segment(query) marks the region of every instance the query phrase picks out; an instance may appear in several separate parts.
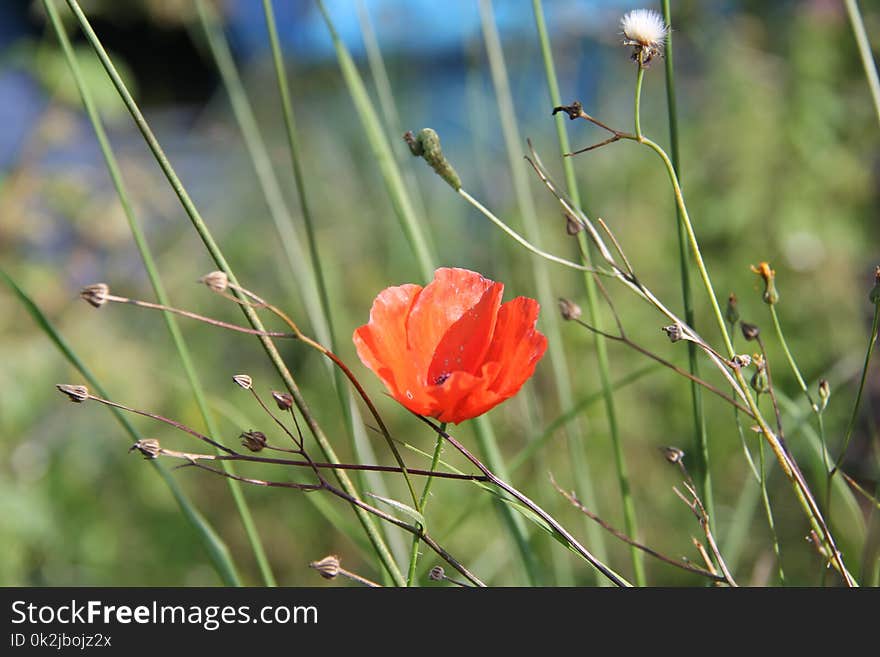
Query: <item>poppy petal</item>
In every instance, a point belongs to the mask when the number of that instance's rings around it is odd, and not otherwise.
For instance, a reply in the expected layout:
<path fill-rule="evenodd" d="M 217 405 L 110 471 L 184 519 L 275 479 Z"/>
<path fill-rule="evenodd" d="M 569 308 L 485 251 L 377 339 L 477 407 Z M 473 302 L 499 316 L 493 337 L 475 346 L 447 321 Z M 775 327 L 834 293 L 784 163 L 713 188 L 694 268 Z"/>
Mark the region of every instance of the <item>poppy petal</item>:
<path fill-rule="evenodd" d="M 385 289 L 376 297 L 370 312 L 370 321 L 356 330 L 353 338 L 360 360 L 378 376 L 395 399 L 414 412 L 426 414 L 431 410 L 431 399 L 424 393 L 422 384 L 418 383 L 413 358 L 406 346 L 406 322 L 414 304 L 422 291 L 421 286 L 409 284 Z"/>
<path fill-rule="evenodd" d="M 483 414 L 506 399 L 488 388 L 496 377 L 501 366 L 499 362 L 485 363 L 477 375 L 461 371 L 453 373 L 443 384 L 435 386 L 431 389 L 431 394 L 435 401 L 436 407 L 441 410 L 435 417 L 442 422 L 457 424 L 463 421 Z"/>
<path fill-rule="evenodd" d="M 414 284 L 388 288 L 378 295 L 371 308 L 370 321 L 356 330 L 353 337 L 359 357 L 366 366 L 376 373 L 396 400 L 414 413 L 437 418 L 442 422 L 457 423 L 481 415 L 516 393 L 531 375 L 547 347 L 547 340 L 535 327 L 540 306 L 534 300 L 521 297 L 502 305 L 503 286 L 465 269 L 443 268 L 435 272 L 434 280 L 424 288 Z"/>
<path fill-rule="evenodd" d="M 504 399 L 516 394 L 527 379 L 531 377 L 538 362 L 546 350 L 547 338 L 535 328 L 540 306 L 535 300 L 525 297 L 517 297 L 501 306 L 492 342 L 486 357 L 486 362 L 497 362 L 501 365 L 490 389 L 496 392 Z"/>
<path fill-rule="evenodd" d="M 482 298 L 485 292 L 493 285 L 503 286 L 485 278 L 479 274 L 468 270 L 456 268 L 441 268 L 436 270 L 433 281 L 426 286 L 414 305 L 407 321 L 406 333 L 410 350 L 420 358 L 423 372 L 427 383 L 427 372 L 440 341 L 453 324 L 469 309 L 475 306 Z"/>
<path fill-rule="evenodd" d="M 476 374 L 482 365 L 493 335 L 504 287 L 496 283 L 487 289 L 478 303 L 465 311 L 463 315 L 446 331 L 436 348 L 427 375 L 427 385 L 443 383 L 452 373 L 461 371 Z"/>

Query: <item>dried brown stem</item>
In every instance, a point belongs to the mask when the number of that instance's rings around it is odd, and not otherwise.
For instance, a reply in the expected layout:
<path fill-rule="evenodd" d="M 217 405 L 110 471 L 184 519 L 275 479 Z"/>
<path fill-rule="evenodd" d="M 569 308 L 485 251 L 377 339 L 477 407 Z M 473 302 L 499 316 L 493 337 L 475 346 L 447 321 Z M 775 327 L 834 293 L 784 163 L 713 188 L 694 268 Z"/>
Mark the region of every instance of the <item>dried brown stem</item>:
<path fill-rule="evenodd" d="M 235 451 L 227 447 L 191 428 L 176 421 L 160 415 L 126 406 L 120 403 L 111 401 L 88 393 L 87 398 L 94 401 L 113 407 L 157 420 L 174 427 L 183 432 L 193 436 L 202 441 L 213 446 L 219 450 L 228 454 L 235 454 Z"/>
<path fill-rule="evenodd" d="M 612 242 L 613 245 L 623 261 L 626 268 L 629 274 L 633 279 L 637 279 L 636 275 L 633 268 L 621 246 L 616 237 L 605 222 L 600 216 L 595 219 L 600 226 Z"/>
<path fill-rule="evenodd" d="M 235 452 L 230 454 L 222 455 L 186 452 L 164 448 L 159 448 L 158 453 L 161 455 L 193 461 L 205 460 L 216 461 L 229 461 L 246 462 L 297 467 L 312 467 L 320 469 L 327 469 L 397 473 L 401 472 L 397 466 L 339 463 L 315 462 L 307 460 L 296 460 L 249 455 Z M 483 475 L 471 475 L 419 469 L 409 469 L 410 474 L 418 476 L 426 476 L 457 480 L 484 482 L 489 480 Z M 272 449 L 267 444 L 266 449 Z"/>
<path fill-rule="evenodd" d="M 540 518 L 554 531 L 574 550 L 614 584 L 621 587 L 631 587 L 632 585 L 595 557 L 582 545 L 553 517 L 520 491 L 501 479 L 492 472 L 478 459 L 472 454 L 458 441 L 437 424 L 430 419 L 416 414 L 417 417 L 445 439 L 468 460 L 480 470 L 487 477 L 490 482 L 510 495 Z"/>
<path fill-rule="evenodd" d="M 686 498 L 677 488 L 673 487 L 675 493 L 692 511 L 697 517 L 716 562 L 721 570 L 724 580 L 732 587 L 738 587 L 727 566 L 721 554 L 710 527 L 709 518 L 708 514 L 691 480 L 683 483 L 691 496 L 691 499 Z M 679 461 L 680 466 L 683 468 L 683 464 Z"/>
<path fill-rule="evenodd" d="M 763 364 L 767 377 L 768 391 L 774 411 L 777 428 L 777 436 L 782 446 L 790 456 L 784 437 L 780 407 L 775 393 L 768 355 L 763 341 L 759 333 L 755 338 L 760 348 L 763 359 Z M 796 467 L 796 463 L 791 459 L 792 465 Z"/>
<path fill-rule="evenodd" d="M 746 407 L 710 383 L 675 365 L 634 342 L 625 336 L 615 335 L 601 330 L 588 324 L 578 318 L 577 323 L 587 329 L 613 341 L 619 342 L 631 348 L 703 387 L 726 401 L 750 417 L 754 417 L 753 413 Z"/>
<path fill-rule="evenodd" d="M 155 303 L 107 294 L 105 300 L 132 305 L 143 308 L 168 312 L 200 321 L 207 324 L 221 328 L 247 334 L 268 337 L 295 339 L 297 335 L 281 332 L 256 330 L 204 316 L 188 311 Z"/>
<path fill-rule="evenodd" d="M 692 542 L 700 555 L 707 569 L 715 575 L 717 576 L 717 570 L 712 560 L 701 541 L 699 541 L 696 537 L 692 537 Z M 722 580 L 723 582 L 723 575 Z"/>
<path fill-rule="evenodd" d="M 724 577 L 714 572 L 694 566 L 687 562 L 674 559 L 636 541 L 617 529 L 591 511 L 579 500 L 574 492 L 566 491 L 560 487 L 551 474 L 550 479 L 554 488 L 576 508 L 620 540 L 666 563 L 681 569 L 718 581 L 725 582 Z"/>
<path fill-rule="evenodd" d="M 334 486 L 323 476 L 319 468 L 324 465 L 337 469 L 358 469 L 354 467 L 341 468 L 336 464 L 318 464 L 312 461 L 304 449 L 301 453 L 306 460 L 301 465 L 311 467 L 319 480 L 319 484 L 307 484 L 295 482 L 283 482 L 259 479 L 236 475 L 199 463 L 199 460 L 263 460 L 260 462 L 283 462 L 287 465 L 294 464 L 283 459 L 268 459 L 264 457 L 247 457 L 180 423 L 160 415 L 136 409 L 92 395 L 84 387 L 76 392 L 77 401 L 91 400 L 163 422 L 208 443 L 226 453 L 227 457 L 176 452 L 157 447 L 153 456 L 163 453 L 187 461 L 181 467 L 195 467 L 248 484 L 270 487 L 286 488 L 309 492 L 325 490 L 383 520 L 402 528 L 418 537 L 448 563 L 476 586 L 485 586 L 481 581 L 459 562 L 421 528 L 412 526 L 377 508 L 350 495 L 345 491 Z M 59 386 L 59 390 L 71 397 L 71 386 Z M 446 476 L 447 473 L 424 472 L 426 476 Z"/>
<path fill-rule="evenodd" d="M 357 378 L 344 362 L 328 348 L 317 341 L 305 335 L 291 318 L 279 308 L 242 286 L 229 284 L 232 288 L 255 301 L 254 307 L 263 308 L 270 311 L 290 327 L 297 339 L 325 356 L 344 374 L 368 408 L 378 426 L 404 477 L 415 507 L 419 509 L 419 499 L 408 475 L 408 468 L 377 408 Z M 239 301 L 232 296 L 223 294 L 228 298 Z"/>

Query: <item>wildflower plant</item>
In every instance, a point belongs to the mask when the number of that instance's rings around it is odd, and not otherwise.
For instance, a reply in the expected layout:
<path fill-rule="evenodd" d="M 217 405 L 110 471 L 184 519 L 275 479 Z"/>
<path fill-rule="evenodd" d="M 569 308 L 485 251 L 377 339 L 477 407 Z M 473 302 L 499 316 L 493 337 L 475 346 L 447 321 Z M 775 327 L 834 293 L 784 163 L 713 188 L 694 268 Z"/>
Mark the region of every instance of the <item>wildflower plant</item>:
<path fill-rule="evenodd" d="M 832 520 L 831 490 L 857 491 L 842 468 L 857 417 L 878 332 L 880 273 L 871 296 L 873 324 L 850 421 L 836 456 L 827 440 L 824 419 L 832 388 L 824 377 L 811 392 L 784 335 L 777 311 L 787 300 L 779 291 L 785 283 L 765 260 L 750 268 L 761 280 L 770 324 L 747 315 L 732 292 L 723 309 L 679 180 L 674 101 L 670 104 L 673 156 L 642 131 L 640 102 L 644 77 L 655 61 L 665 58 L 667 82 L 673 90 L 669 2 L 663 2 L 664 14 L 648 9 L 631 10 L 619 20 L 621 41 L 636 65 L 632 130 L 618 128 L 619 120 L 596 118 L 580 100 L 562 105 L 540 0 L 533 3 L 548 85 L 547 121 L 555 120 L 566 185 L 558 185 L 535 145 L 521 143 L 512 117 L 499 110 L 524 229 L 517 229 L 469 191 L 470 181 L 458 172 L 433 128 L 405 132 L 402 139 L 411 157 L 400 161 L 322 1 L 317 3 L 333 38 L 341 69 L 401 227 L 421 275 L 408 284 L 385 280 L 361 326 L 345 326 L 334 314 L 307 186 L 271 0 L 263 1 L 292 166 L 308 244 L 305 250 L 283 219 L 289 214 L 275 195 L 276 173 L 265 168 L 266 147 L 251 124 L 250 111 L 209 4 L 196 0 L 201 22 L 233 102 L 263 187 L 298 284 L 306 289 L 306 318 L 301 321 L 238 278 L 77 1 L 66 3 L 107 73 L 217 268 L 199 279 L 206 289 L 244 314 L 244 324 L 176 307 L 166 296 L 139 228 L 97 113 L 89 112 L 156 292 L 157 302 L 122 296 L 107 282 L 85 286 L 80 297 L 99 314 L 137 309 L 163 313 L 183 363 L 190 360 L 176 323 L 180 319 L 258 339 L 277 374 L 271 383 L 246 372 L 226 373 L 262 421 L 223 438 L 203 401 L 204 430 L 112 398 L 91 381 L 57 385 L 69 401 L 138 415 L 187 435 L 196 447 L 172 450 L 163 439 L 132 433 L 131 449 L 152 463 L 167 462 L 228 480 L 265 584 L 274 584 L 274 575 L 240 489 L 254 486 L 327 496 L 351 508 L 359 526 L 348 528 L 375 558 L 377 573 L 361 574 L 341 566 L 349 560 L 342 552 L 302 563 L 321 577 L 365 586 L 439 584 L 467 587 L 492 584 L 479 570 L 474 552 L 449 547 L 428 509 L 435 480 L 466 488 L 473 499 L 495 499 L 510 548 L 530 583 L 542 583 L 529 524 L 551 536 L 603 585 L 650 585 L 646 557 L 719 586 L 738 586 L 737 573 L 726 558 L 719 535 L 702 396 L 718 399 L 729 413 L 731 431 L 712 440 L 738 439 L 764 508 L 780 582 L 786 581 L 774 507 L 766 482 L 774 462 L 798 503 L 802 528 L 819 557 L 816 567 L 847 587 L 860 585 L 853 554 L 842 551 Z M 651 546 L 650 530 L 640 531 L 627 452 L 627 415 L 616 402 L 607 346 L 620 344 L 654 367 L 673 373 L 691 385 L 696 461 L 680 445 L 665 445 L 660 455 L 678 479 L 671 492 L 693 516 L 699 537 L 681 546 L 691 557 L 671 556 Z M 681 276 L 683 311 L 656 291 L 657 272 L 641 273 L 614 221 L 591 216 L 581 201 L 574 171 L 594 151 L 623 143 L 650 150 L 670 182 L 679 240 L 679 271 L 662 274 Z M 522 295 L 503 301 L 505 287 L 517 294 L 517 284 L 494 281 L 498 275 L 440 263 L 400 170 L 414 166 L 421 157 L 448 187 L 442 189 L 483 216 L 528 259 L 538 298 Z M 518 481 L 492 424 L 493 410 L 504 402 L 534 405 L 527 382 L 543 370 L 554 383 L 572 457 L 572 487 L 552 476 L 537 483 Z M 586 364 L 598 380 L 613 455 L 624 526 L 621 530 L 598 514 L 583 437 L 569 382 Z M 806 476 L 789 444 L 794 430 L 784 419 L 782 395 L 774 381 L 784 369 L 795 377 L 821 441 L 822 476 Z M 279 344 L 317 355 L 336 394 L 351 446 L 314 410 Z M 500 109 L 512 104 L 490 0 L 480 0 L 481 20 Z M 618 309 L 636 303 L 648 309 L 663 347 L 648 345 Z M 606 134 L 600 142 L 572 150 L 563 118 L 589 123 Z M 435 444 L 433 451 L 419 450 L 417 437 L 397 435 L 390 415 L 406 417 Z M 571 364 L 562 346 L 582 332 L 594 340 L 595 351 Z M 553 290 L 548 267 L 578 272 L 583 291 Z M 552 225 L 573 244 L 572 254 L 558 254 L 544 246 L 542 233 Z M 538 214 L 528 184 L 534 184 L 555 206 L 554 224 Z M 589 521 L 585 539 L 546 500 L 574 510 Z M 70 45 L 54 0 L 43 0 L 53 29 L 67 50 Z M 228 584 L 239 584 L 234 567 L 219 547 L 211 554 Z M 626 544 L 631 560 L 624 568 L 607 557 L 606 540 Z M 549 431 L 532 435 L 519 463 L 534 457 Z M 697 328 L 694 305 L 706 304 L 711 324 Z M 91 99 L 69 56 L 87 111 Z M 473 446 L 458 431 L 472 424 L 478 440 Z M 538 418 L 514 425 L 524 435 L 542 421 Z M 194 395 L 201 399 L 198 375 L 188 372 Z M 687 368 L 676 364 L 676 351 L 689 354 Z M 783 350 L 784 360 L 765 344 L 771 338 Z M 260 475 L 242 474 L 236 467 L 263 468 Z M 877 497 L 861 488 L 858 493 L 876 507 Z M 180 504 L 198 525 L 198 517 L 181 496 Z M 203 525 L 200 536 L 210 545 L 213 531 Z M 373 446 L 383 449 L 388 459 L 374 458 Z M 735 279 L 751 282 L 745 266 Z M 344 358 L 353 347 L 360 364 Z M 412 539 L 401 550 L 400 535 Z"/>

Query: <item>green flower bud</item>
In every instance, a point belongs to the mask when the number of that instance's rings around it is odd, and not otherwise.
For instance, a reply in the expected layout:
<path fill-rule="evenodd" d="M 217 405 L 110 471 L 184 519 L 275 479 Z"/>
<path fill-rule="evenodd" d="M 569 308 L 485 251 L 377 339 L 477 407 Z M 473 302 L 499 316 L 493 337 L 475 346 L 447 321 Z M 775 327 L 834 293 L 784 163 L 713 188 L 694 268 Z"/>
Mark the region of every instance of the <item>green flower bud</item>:
<path fill-rule="evenodd" d="M 423 157 L 441 178 L 457 191 L 462 187 L 461 181 L 457 173 L 448 161 L 442 152 L 439 136 L 433 129 L 423 128 L 416 136 L 410 131 L 404 134 L 404 139 L 408 145 L 413 155 Z"/>
<path fill-rule="evenodd" d="M 818 396 L 819 400 L 818 407 L 819 412 L 824 411 L 827 405 L 831 392 L 829 382 L 824 378 L 819 380 L 818 385 Z"/>
<path fill-rule="evenodd" d="M 738 302 L 737 296 L 732 291 L 729 296 L 725 314 L 726 320 L 731 326 L 731 327 L 737 323 L 739 319 Z"/>
<path fill-rule="evenodd" d="M 750 381 L 750 385 L 755 392 L 759 394 L 769 392 L 769 380 L 766 371 L 765 362 L 763 356 L 759 354 L 754 354 L 752 361 L 756 369 Z"/>

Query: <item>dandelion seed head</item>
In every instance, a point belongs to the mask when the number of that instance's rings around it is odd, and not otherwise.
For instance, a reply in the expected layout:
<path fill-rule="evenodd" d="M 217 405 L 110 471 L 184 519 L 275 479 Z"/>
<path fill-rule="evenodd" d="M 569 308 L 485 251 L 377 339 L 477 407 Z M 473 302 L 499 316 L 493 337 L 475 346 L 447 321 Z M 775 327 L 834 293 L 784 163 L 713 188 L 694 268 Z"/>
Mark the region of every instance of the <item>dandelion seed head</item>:
<path fill-rule="evenodd" d="M 665 38 L 669 30 L 661 14 L 653 10 L 643 9 L 636 9 L 625 14 L 621 20 L 620 25 L 624 46 L 634 46 L 633 59 L 639 62 L 641 66 L 646 67 L 654 57 L 662 55 Z"/>
<path fill-rule="evenodd" d="M 668 30 L 661 14 L 653 10 L 643 9 L 638 9 L 625 14 L 620 23 L 621 30 L 626 40 L 625 45 L 635 45 L 661 47 Z"/>

